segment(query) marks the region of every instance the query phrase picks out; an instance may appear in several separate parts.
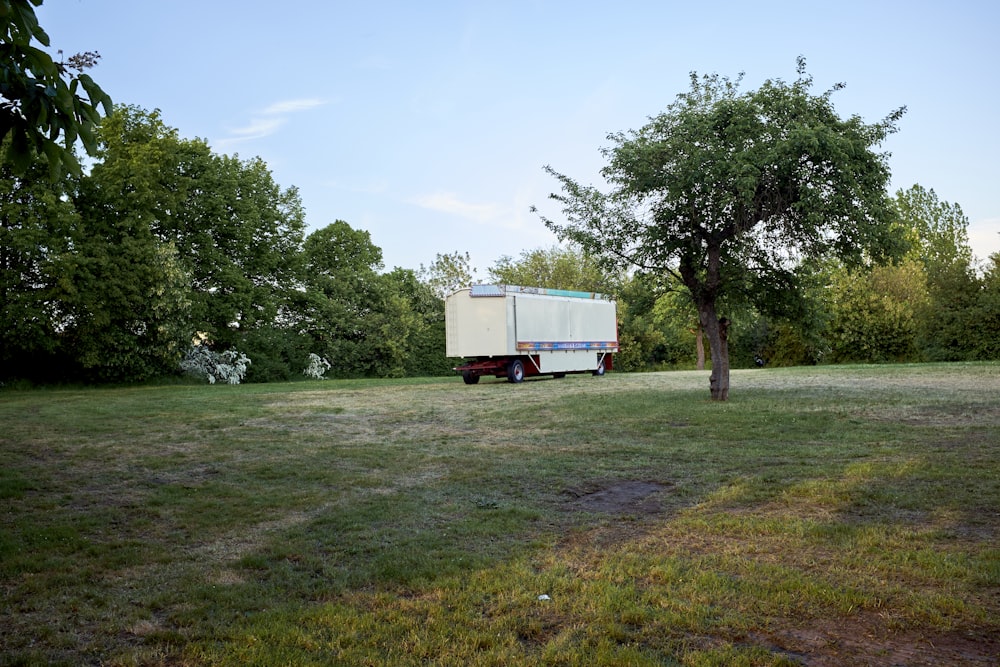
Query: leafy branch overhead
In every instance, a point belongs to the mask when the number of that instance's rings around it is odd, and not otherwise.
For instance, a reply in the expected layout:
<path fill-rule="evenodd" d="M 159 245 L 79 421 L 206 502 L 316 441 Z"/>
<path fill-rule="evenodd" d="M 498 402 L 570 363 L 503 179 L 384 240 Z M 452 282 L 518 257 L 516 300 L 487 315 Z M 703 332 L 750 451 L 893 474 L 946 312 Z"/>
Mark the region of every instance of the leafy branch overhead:
<path fill-rule="evenodd" d="M 79 175 L 80 166 L 74 154 L 74 147 L 78 140 L 89 155 L 98 148 L 95 130 L 101 118 L 98 106 L 108 115 L 112 109 L 112 100 L 84 70 L 94 66 L 100 56 L 95 51 L 71 56 L 65 60 L 57 60 L 33 44 L 50 47 L 50 39 L 39 24 L 33 8 L 42 4 L 42 0 L 0 0 L 0 140 L 6 144 L 4 160 L 20 173 L 25 172 L 35 156 L 44 155 L 48 159 L 51 176 L 57 176 L 63 169 Z"/>

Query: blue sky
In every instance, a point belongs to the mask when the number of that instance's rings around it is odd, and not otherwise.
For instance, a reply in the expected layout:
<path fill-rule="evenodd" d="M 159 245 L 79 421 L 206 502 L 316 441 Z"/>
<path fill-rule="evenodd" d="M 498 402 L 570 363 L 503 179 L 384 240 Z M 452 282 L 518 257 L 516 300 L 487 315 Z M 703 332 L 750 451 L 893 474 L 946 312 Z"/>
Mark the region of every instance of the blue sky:
<path fill-rule="evenodd" d="M 164 121 L 186 138 L 205 138 L 216 152 L 264 159 L 280 186 L 299 188 L 311 231 L 339 219 L 367 232 L 383 252 L 386 266 L 416 269 L 433 261 L 436 253 L 469 252 L 481 278 L 497 258 L 557 242 L 529 207 L 536 205 L 550 218 L 560 213 L 548 196 L 558 185 L 543 170 L 544 164 L 586 183 L 598 184 L 608 133 L 637 129 L 688 88 L 689 72 L 744 75 L 745 90 L 769 78 L 795 79 L 796 56 L 805 55 L 817 94 L 842 81 L 848 86 L 833 97 L 839 113 L 875 122 L 904 104 L 909 110 L 883 148 L 891 152 L 892 191 L 918 183 L 965 210 L 973 249 L 980 258 L 1000 250 L 1000 4 L 985 0 L 796 2 L 538 1 L 343 2 L 338 0 L 290 0 L 280 3 L 251 0 L 48 0 L 36 11 L 56 50 L 100 52 L 102 59 L 92 75 L 117 102 L 160 110 Z"/>

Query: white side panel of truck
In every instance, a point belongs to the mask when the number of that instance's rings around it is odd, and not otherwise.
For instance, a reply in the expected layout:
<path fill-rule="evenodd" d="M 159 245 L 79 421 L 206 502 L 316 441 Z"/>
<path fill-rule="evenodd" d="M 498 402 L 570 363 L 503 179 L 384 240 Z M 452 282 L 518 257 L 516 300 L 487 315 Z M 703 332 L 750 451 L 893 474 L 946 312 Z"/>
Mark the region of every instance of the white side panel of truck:
<path fill-rule="evenodd" d="M 517 294 L 511 297 L 515 301 L 516 315 L 516 337 L 519 348 L 523 349 L 526 343 L 561 343 L 565 349 L 571 349 L 570 343 L 579 343 L 617 341 L 615 303 L 608 301 L 556 296 L 552 297 L 529 294 Z"/>

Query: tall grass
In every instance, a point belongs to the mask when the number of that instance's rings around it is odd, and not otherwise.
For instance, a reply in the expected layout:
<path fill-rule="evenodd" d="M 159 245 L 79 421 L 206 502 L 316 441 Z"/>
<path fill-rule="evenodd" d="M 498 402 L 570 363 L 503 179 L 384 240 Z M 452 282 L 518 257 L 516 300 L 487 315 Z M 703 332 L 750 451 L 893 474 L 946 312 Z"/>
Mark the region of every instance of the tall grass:
<path fill-rule="evenodd" d="M 683 372 L 464 385 L 459 379 L 0 392 L 0 664 L 221 665 L 345 664 L 568 665 L 996 664 L 1000 631 L 1000 365 L 970 364 L 737 371 L 730 403 L 710 402 L 705 373 Z"/>

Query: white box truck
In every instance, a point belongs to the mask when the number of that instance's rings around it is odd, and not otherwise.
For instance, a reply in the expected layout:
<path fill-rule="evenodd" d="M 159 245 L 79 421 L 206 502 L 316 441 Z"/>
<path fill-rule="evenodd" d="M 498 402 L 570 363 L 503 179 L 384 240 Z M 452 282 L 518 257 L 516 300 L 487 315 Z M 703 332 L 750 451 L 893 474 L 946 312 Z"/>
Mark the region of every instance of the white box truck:
<path fill-rule="evenodd" d="M 446 298 L 446 354 L 450 357 L 468 358 L 468 362 L 455 368 L 467 384 L 476 384 L 481 376 L 494 376 L 518 383 L 528 376 L 547 375 L 562 377 L 569 373 L 590 372 L 599 376 L 612 367 L 612 354 L 618 351 L 616 303 L 600 294 L 585 292 L 505 285 L 475 285 L 454 292 Z"/>

